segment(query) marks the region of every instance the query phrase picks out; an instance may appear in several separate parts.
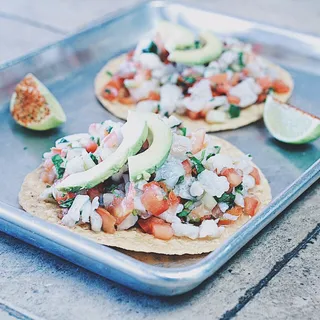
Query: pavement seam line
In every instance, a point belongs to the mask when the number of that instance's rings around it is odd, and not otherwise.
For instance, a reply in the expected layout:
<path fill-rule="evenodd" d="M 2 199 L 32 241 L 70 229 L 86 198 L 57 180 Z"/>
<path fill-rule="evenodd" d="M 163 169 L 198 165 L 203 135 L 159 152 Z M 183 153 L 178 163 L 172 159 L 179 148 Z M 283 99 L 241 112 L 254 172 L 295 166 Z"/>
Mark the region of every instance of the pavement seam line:
<path fill-rule="evenodd" d="M 5 312 L 10 316 L 15 318 L 18 320 L 39 320 L 41 319 L 36 316 L 32 315 L 27 312 L 26 311 L 11 305 L 8 303 L 0 299 L 0 311 L 4 311 Z"/>
<path fill-rule="evenodd" d="M 262 289 L 267 286 L 270 281 L 294 258 L 298 256 L 299 252 L 303 249 L 306 249 L 308 245 L 313 243 L 312 240 L 316 240 L 320 232 L 320 223 L 318 223 L 314 229 L 308 233 L 306 237 L 295 247 L 289 252 L 284 255 L 281 260 L 277 261 L 272 268 L 268 274 L 255 285 L 250 288 L 238 299 L 238 303 L 231 309 L 225 312 L 218 320 L 228 320 L 234 318 L 240 310 L 242 310 Z"/>
<path fill-rule="evenodd" d="M 66 35 L 67 33 L 66 31 L 43 23 L 38 22 L 34 20 L 19 16 L 20 15 L 17 15 L 0 11 L 0 18 L 8 19 L 9 20 L 16 21 L 21 23 L 30 25 L 31 26 L 49 31 L 57 34 Z"/>

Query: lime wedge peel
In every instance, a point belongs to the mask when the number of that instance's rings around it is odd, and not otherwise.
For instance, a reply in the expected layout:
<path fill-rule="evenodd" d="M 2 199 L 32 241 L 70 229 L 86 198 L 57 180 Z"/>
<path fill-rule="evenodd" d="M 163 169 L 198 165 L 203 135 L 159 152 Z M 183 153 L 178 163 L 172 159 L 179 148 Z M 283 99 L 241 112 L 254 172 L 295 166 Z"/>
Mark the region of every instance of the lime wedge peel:
<path fill-rule="evenodd" d="M 268 95 L 264 109 L 264 121 L 267 128 L 271 135 L 276 139 L 283 142 L 293 144 L 304 144 L 315 140 L 320 137 L 320 118 L 317 117 L 302 110 L 279 101 Z"/>

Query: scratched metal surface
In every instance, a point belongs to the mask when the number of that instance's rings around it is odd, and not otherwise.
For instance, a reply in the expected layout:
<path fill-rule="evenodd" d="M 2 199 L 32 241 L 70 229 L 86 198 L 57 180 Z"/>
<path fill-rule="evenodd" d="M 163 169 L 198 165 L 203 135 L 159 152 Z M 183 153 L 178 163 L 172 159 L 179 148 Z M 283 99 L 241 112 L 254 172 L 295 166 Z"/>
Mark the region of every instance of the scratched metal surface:
<path fill-rule="evenodd" d="M 0 161 L 0 173 L 1 181 L 11 181 L 0 195 L 0 201 L 18 208 L 17 197 L 22 180 L 27 173 L 37 167 L 42 153 L 50 148 L 57 137 L 81 131 L 93 122 L 108 118 L 114 118 L 101 107 L 93 95 L 93 78 L 102 65 L 112 57 L 133 47 L 140 37 L 154 26 L 155 22 L 161 18 L 172 20 L 196 29 L 205 27 L 224 35 L 233 35 L 260 46 L 263 55 L 287 68 L 294 78 L 296 86 L 291 103 L 319 116 L 317 89 L 320 84 L 320 76 L 316 73 L 320 71 L 320 39 L 313 37 L 208 12 L 177 4 L 165 5 L 158 1 L 150 4 L 145 4 L 121 16 L 104 22 L 54 45 L 6 65 L 0 66 L 0 125 L 2 132 L 0 139 L 2 146 Z M 273 196 L 277 196 L 315 162 L 320 158 L 320 141 L 306 146 L 288 146 L 277 142 L 271 138 L 261 122 L 233 131 L 218 133 L 220 137 L 227 139 L 244 151 L 252 154 L 256 162 L 270 180 Z M 62 104 L 69 120 L 62 128 L 42 133 L 37 133 L 26 130 L 15 124 L 8 113 L 8 100 L 17 82 L 28 72 L 32 72 L 46 84 Z M 171 258 L 155 255 L 144 255 L 138 254 L 133 257 L 148 263 L 172 268 L 189 266 L 194 267 L 196 262 L 203 260 L 203 256 L 177 258 Z M 43 248 L 52 252 L 53 248 L 43 246 Z M 113 254 L 111 249 L 105 254 Z M 8 225 L 6 231 L 10 233 Z"/>

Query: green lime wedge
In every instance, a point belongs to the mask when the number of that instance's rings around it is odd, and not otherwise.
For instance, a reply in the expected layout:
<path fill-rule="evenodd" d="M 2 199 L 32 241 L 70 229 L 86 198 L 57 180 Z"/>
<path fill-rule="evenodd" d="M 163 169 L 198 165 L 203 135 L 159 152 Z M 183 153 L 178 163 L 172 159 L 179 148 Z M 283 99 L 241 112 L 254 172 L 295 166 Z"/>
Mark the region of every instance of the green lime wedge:
<path fill-rule="evenodd" d="M 297 108 L 284 103 L 279 102 L 270 96 L 267 97 L 264 109 L 264 121 L 267 128 L 271 135 L 276 139 L 283 142 L 293 144 L 301 144 L 313 141 L 320 137 L 320 118 L 305 112 Z"/>
<path fill-rule="evenodd" d="M 66 116 L 60 104 L 57 100 L 44 84 L 42 84 L 33 74 L 28 74 L 17 86 L 15 91 L 12 96 L 10 103 L 10 112 L 17 123 L 29 129 L 41 131 L 55 128 L 66 121 Z"/>

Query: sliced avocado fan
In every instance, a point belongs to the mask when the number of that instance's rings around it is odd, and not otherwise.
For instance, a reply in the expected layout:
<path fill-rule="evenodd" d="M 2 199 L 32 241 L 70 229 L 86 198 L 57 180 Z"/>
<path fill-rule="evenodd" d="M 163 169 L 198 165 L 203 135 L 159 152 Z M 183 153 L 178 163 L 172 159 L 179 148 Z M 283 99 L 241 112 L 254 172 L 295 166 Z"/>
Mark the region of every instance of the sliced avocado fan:
<path fill-rule="evenodd" d="M 149 133 L 149 137 L 152 136 L 152 142 L 147 150 L 137 155 L 128 158 L 129 176 L 131 181 L 137 181 L 141 179 L 145 179 L 148 180 L 151 174 L 155 172 L 166 160 L 170 152 L 171 147 L 173 139 L 171 129 L 156 114 L 148 113 L 140 113 L 138 118 L 146 120 L 148 127 Z"/>
<path fill-rule="evenodd" d="M 143 144 L 147 139 L 148 131 L 146 120 L 136 113 L 130 113 L 128 116 L 127 122 L 122 128 L 123 140 L 118 149 L 105 160 L 88 170 L 83 172 L 72 174 L 55 186 L 59 191 L 68 192 L 77 192 L 83 189 L 90 189 L 109 178 L 121 169 L 127 161 L 129 157 L 136 154 L 141 148 Z"/>
<path fill-rule="evenodd" d="M 34 130 L 41 131 L 55 128 L 66 121 L 66 116 L 60 104 L 57 100 L 44 84 L 37 79 L 33 74 L 28 74 L 17 86 L 15 91 L 12 96 L 10 103 L 10 112 L 17 123 L 27 128 Z"/>
<path fill-rule="evenodd" d="M 203 47 L 198 49 L 182 50 L 176 50 L 170 53 L 168 60 L 172 62 L 181 63 L 188 65 L 202 65 L 210 62 L 217 59 L 222 53 L 223 45 L 220 39 L 215 36 L 211 31 L 205 31 L 199 34 L 200 39 L 205 43 Z"/>
<path fill-rule="evenodd" d="M 160 35 L 166 49 L 170 52 L 177 49 L 182 49 L 194 46 L 195 37 L 192 31 L 184 27 L 174 23 L 167 21 L 163 20 L 158 23 L 156 30 Z"/>

